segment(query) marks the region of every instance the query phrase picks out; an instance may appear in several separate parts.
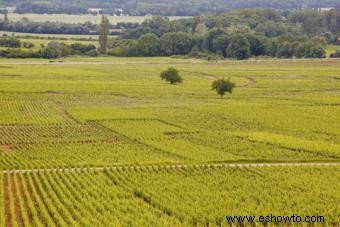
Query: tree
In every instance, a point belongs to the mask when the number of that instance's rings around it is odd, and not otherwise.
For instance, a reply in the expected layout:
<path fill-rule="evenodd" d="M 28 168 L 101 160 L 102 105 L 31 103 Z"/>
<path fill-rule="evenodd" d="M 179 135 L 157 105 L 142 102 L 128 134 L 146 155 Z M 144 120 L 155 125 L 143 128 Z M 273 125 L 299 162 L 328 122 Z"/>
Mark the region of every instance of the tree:
<path fill-rule="evenodd" d="M 272 21 L 266 21 L 268 22 L 261 23 L 256 26 L 255 31 L 262 33 L 268 37 L 274 37 L 282 35 L 288 31 L 287 25 L 281 22 L 280 23 L 276 23 Z"/>
<path fill-rule="evenodd" d="M 7 24 L 9 21 L 8 14 L 7 10 L 4 14 L 4 20 Z"/>
<path fill-rule="evenodd" d="M 53 41 L 54 42 L 50 42 L 42 51 L 41 56 L 44 58 L 49 59 L 58 58 L 62 56 L 62 51 L 61 44 L 57 42 Z"/>
<path fill-rule="evenodd" d="M 171 25 L 170 21 L 168 17 L 156 16 L 154 16 L 150 19 L 146 19 L 141 25 L 142 29 L 148 32 L 143 32 L 143 34 L 146 33 L 153 33 L 157 35 L 159 37 L 168 32 L 170 32 L 171 26 Z"/>
<path fill-rule="evenodd" d="M 19 39 L 12 37 L 10 38 L 1 38 L 0 41 L 0 46 L 3 47 L 18 48 L 22 47 L 21 46 L 21 41 Z"/>
<path fill-rule="evenodd" d="M 214 81 L 212 84 L 212 90 L 216 90 L 217 94 L 221 96 L 222 99 L 226 92 L 228 92 L 230 94 L 232 94 L 233 90 L 236 85 L 236 84 L 230 81 L 230 78 L 227 79 L 229 80 L 225 80 L 223 77 L 223 79 L 219 79 Z"/>
<path fill-rule="evenodd" d="M 160 55 L 160 43 L 159 39 L 155 34 L 151 33 L 146 33 L 139 38 L 137 46 L 137 50 L 140 55 L 145 56 L 155 56 Z"/>
<path fill-rule="evenodd" d="M 72 51 L 73 54 L 84 54 L 90 51 L 96 50 L 96 46 L 95 46 L 91 44 L 86 45 L 81 43 L 74 43 L 70 45 L 70 47 Z"/>
<path fill-rule="evenodd" d="M 292 43 L 288 42 L 284 42 L 279 46 L 277 56 L 281 58 L 292 58 L 294 54 L 294 48 Z"/>
<path fill-rule="evenodd" d="M 226 56 L 226 50 L 228 46 L 229 42 L 229 37 L 226 35 L 217 35 L 213 40 L 213 48 L 214 52 L 221 53 L 225 58 Z"/>
<path fill-rule="evenodd" d="M 231 41 L 227 49 L 227 55 L 233 58 L 240 60 L 247 59 L 250 57 L 251 53 L 250 48 L 250 44 L 247 38 L 246 38 L 242 35 L 236 35 Z"/>
<path fill-rule="evenodd" d="M 107 53 L 108 44 L 109 26 L 109 21 L 107 17 L 103 15 L 102 18 L 100 26 L 99 37 L 100 51 L 103 53 Z"/>
<path fill-rule="evenodd" d="M 208 29 L 206 25 L 203 23 L 201 23 L 196 26 L 194 35 L 199 36 L 204 36 L 208 33 Z"/>
<path fill-rule="evenodd" d="M 245 34 L 246 38 L 247 38 L 250 45 L 250 49 L 251 55 L 257 56 L 264 55 L 265 49 L 265 45 L 266 37 L 265 37 L 261 35 L 257 35 L 252 33 L 247 33 L 249 34 Z"/>
<path fill-rule="evenodd" d="M 55 42 L 57 41 L 53 41 L 49 43 L 47 43 L 49 44 L 40 51 L 41 55 L 41 57 L 48 59 L 52 59 L 56 58 L 65 57 L 71 55 L 71 53 L 72 49 L 67 45 L 63 43 Z"/>
<path fill-rule="evenodd" d="M 24 48 L 29 48 L 27 49 L 32 48 L 34 47 L 34 43 L 30 42 L 23 42 L 22 45 Z"/>
<path fill-rule="evenodd" d="M 277 56 L 278 49 L 279 45 L 279 41 L 276 39 L 267 39 L 264 44 L 264 54 L 268 56 L 275 57 Z"/>
<path fill-rule="evenodd" d="M 193 18 L 192 25 L 192 35 L 195 34 L 197 26 L 199 25 L 201 21 L 201 17 L 200 16 L 196 16 Z"/>
<path fill-rule="evenodd" d="M 170 83 L 171 84 L 180 83 L 184 80 L 180 77 L 178 70 L 172 67 L 168 68 L 168 70 L 162 72 L 160 76 L 162 80 L 164 80 Z"/>
<path fill-rule="evenodd" d="M 161 44 L 161 48 L 164 54 L 167 55 L 175 55 L 188 54 L 191 50 L 193 46 L 192 36 L 190 34 L 183 32 L 170 32 L 172 33 L 167 33 L 162 36 L 160 40 Z"/>
<path fill-rule="evenodd" d="M 216 47 L 217 42 L 216 41 L 215 39 L 223 40 L 226 39 L 227 33 L 224 29 L 218 28 L 212 28 L 208 33 L 206 38 L 207 46 L 208 50 L 212 52 L 216 52 L 218 47 Z"/>

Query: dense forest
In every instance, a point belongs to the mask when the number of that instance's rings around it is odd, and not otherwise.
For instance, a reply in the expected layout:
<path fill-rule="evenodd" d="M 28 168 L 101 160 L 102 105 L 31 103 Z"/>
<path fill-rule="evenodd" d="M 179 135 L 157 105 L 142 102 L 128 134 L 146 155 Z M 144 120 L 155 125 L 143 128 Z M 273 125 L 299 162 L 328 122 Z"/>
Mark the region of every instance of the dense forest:
<path fill-rule="evenodd" d="M 0 20 L 0 31 L 18 32 L 27 33 L 50 34 L 74 34 L 81 35 L 88 34 L 86 35 L 93 34 L 98 34 L 99 26 L 90 22 L 82 23 L 76 23 L 54 22 L 34 22 L 30 21 L 26 18 L 20 21 L 16 21 Z M 120 22 L 119 23 L 110 25 L 111 35 L 116 35 L 120 34 L 120 29 L 127 29 L 136 28 L 138 25 L 138 23 Z"/>
<path fill-rule="evenodd" d="M 285 17 L 276 11 L 269 9 L 250 9 L 248 10 L 239 10 L 223 14 L 197 17 L 172 21 L 164 17 L 154 17 L 145 21 L 135 29 L 128 29 L 124 31 L 120 38 L 116 38 L 112 42 L 109 54 L 120 56 L 149 56 L 190 55 L 194 57 L 207 56 L 221 58 L 226 57 L 238 59 L 246 59 L 252 56 L 265 56 L 289 58 L 294 57 L 300 58 L 305 57 L 311 58 L 318 57 L 324 57 L 325 53 L 325 48 L 327 44 L 338 44 L 340 31 L 340 10 L 333 10 L 325 12 L 309 11 L 302 10 L 292 11 Z"/>
<path fill-rule="evenodd" d="M 116 13 L 117 9 L 123 9 L 124 13 L 132 15 L 143 15 L 147 14 L 168 15 L 199 15 L 203 13 L 222 12 L 235 9 L 246 8 L 269 8 L 286 10 L 288 9 L 309 8 L 332 7 L 340 7 L 340 3 L 339 0 L 264 0 L 184 0 L 174 0 L 170 1 L 166 0 L 127 0 L 123 1 L 119 0 L 47 0 L 43 1 L 33 0 L 2 0 L 2 6 L 16 6 L 19 13 L 86 13 L 89 8 L 103 8 L 105 13 Z"/>

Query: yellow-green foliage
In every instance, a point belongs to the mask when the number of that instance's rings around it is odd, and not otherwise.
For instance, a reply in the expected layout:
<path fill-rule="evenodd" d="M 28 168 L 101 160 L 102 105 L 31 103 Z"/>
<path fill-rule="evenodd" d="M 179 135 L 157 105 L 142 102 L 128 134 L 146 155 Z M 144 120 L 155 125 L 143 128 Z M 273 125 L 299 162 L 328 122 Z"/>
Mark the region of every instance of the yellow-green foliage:
<path fill-rule="evenodd" d="M 49 42 L 55 41 L 69 45 L 77 43 L 80 43 L 85 45 L 89 45 L 91 44 L 95 46 L 99 46 L 98 45 L 97 37 L 93 37 L 93 41 L 74 40 L 70 39 L 73 37 L 71 36 L 69 37 L 68 38 L 66 34 L 65 37 L 61 37 L 56 35 L 52 35 L 48 38 L 50 39 L 30 38 L 24 38 L 20 36 L 18 38 L 22 43 L 29 42 L 29 43 L 33 43 L 35 45 L 31 48 L 27 48 L 21 47 L 22 50 L 29 51 L 37 51 L 41 49 L 45 46 L 47 46 Z M 9 49 L 6 47 L 0 47 L 0 50 L 4 50 Z M 57 38 L 65 38 L 68 40 L 61 40 Z M 23 33 L 25 34 L 17 34 L 20 35 L 31 35 L 29 34 Z M 85 38 L 90 38 L 88 37 L 82 37 Z M 77 38 L 82 38 L 81 36 Z M 0 34 L 1 36 L 1 32 L 0 30 Z M 76 38 L 78 37 L 74 37 L 72 38 Z M 33 36 L 35 35 L 33 34 L 32 34 Z"/>
<path fill-rule="evenodd" d="M 17 168 L 59 167 L 92 165 L 97 166 L 124 163 L 142 163 L 249 161 L 332 161 L 339 159 L 338 149 L 340 138 L 340 108 L 339 81 L 340 65 L 338 60 L 319 60 L 247 61 L 243 62 L 227 61 L 212 63 L 187 59 L 155 58 L 97 58 L 98 64 L 93 62 L 81 64 L 72 62 L 90 61 L 90 58 L 65 59 L 68 64 L 0 65 L 0 161 L 2 169 Z M 237 86 L 232 96 L 222 100 L 209 88 L 213 79 L 229 76 Z M 185 82 L 179 85 L 170 86 L 159 79 L 159 73 L 170 66 L 177 68 Z"/>
<path fill-rule="evenodd" d="M 13 185 L 13 190 L 9 187 L 4 196 L 11 199 L 5 206 L 5 213 L 11 212 L 11 222 L 15 225 L 22 222 L 32 223 L 32 225 L 63 226 L 124 226 L 128 225 L 139 226 L 194 226 L 209 225 L 213 226 L 228 225 L 225 215 L 273 215 L 278 216 L 295 214 L 300 216 L 313 215 L 323 215 L 327 224 L 339 222 L 339 184 L 338 180 L 340 171 L 339 167 L 269 167 L 255 168 L 223 167 L 215 168 L 181 167 L 171 168 L 163 166 L 158 168 L 108 169 L 101 171 L 86 170 L 71 172 L 52 172 L 4 174 L 8 185 Z"/>
<path fill-rule="evenodd" d="M 164 58 L 101 58 L 64 58 L 64 64 L 56 63 L 49 64 L 46 60 L 16 60 L 2 59 L 0 67 L 0 170 L 21 169 L 43 169 L 123 166 L 121 170 L 116 168 L 98 172 L 88 170 L 31 172 L 10 174 L 2 173 L 0 178 L 1 212 L 1 226 L 144 226 L 224 225 L 226 215 L 324 215 L 327 223 L 339 222 L 339 167 L 306 167 L 212 168 L 187 166 L 167 168 L 168 164 L 186 164 L 234 162 L 339 162 L 340 156 L 340 65 L 338 60 L 270 60 L 206 62 L 201 60 Z M 233 94 L 222 100 L 210 88 L 212 80 L 223 77 L 228 78 L 237 85 Z M 161 81 L 158 74 L 169 67 L 175 67 L 183 78 L 185 83 L 172 86 Z"/>
<path fill-rule="evenodd" d="M 231 134 L 233 134 L 242 138 L 246 138 L 251 141 L 260 142 L 277 145 L 287 148 L 297 150 L 295 151 L 309 152 L 313 152 L 326 155 L 324 156 L 334 157 L 338 159 L 340 158 L 340 144 L 334 144 L 329 142 L 325 142 L 314 140 L 310 140 L 302 139 L 290 136 L 276 134 L 270 133 L 258 132 L 248 133 L 236 132 Z"/>
<path fill-rule="evenodd" d="M 200 168 L 191 167 L 187 168 L 165 168 L 150 170 L 144 170 L 110 171 L 105 172 L 116 184 L 128 190 L 132 190 L 153 205 L 179 219 L 192 224 L 200 223 L 227 224 L 224 218 L 227 215 L 247 215 L 251 214 L 258 215 L 288 215 L 295 214 L 300 215 L 323 214 L 327 223 L 339 223 L 339 206 L 336 201 L 340 200 L 340 194 L 337 189 L 340 185 L 337 180 L 340 176 L 339 167 L 322 168 L 296 167 L 235 168 Z"/>

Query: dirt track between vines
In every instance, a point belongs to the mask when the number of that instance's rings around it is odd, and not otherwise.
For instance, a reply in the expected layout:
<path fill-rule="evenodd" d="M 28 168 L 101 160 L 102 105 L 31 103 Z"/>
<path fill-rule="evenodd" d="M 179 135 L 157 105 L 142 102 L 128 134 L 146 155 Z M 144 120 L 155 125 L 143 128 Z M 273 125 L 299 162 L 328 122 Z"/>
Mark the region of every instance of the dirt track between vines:
<path fill-rule="evenodd" d="M 159 168 L 168 169 L 178 169 L 193 168 L 191 167 L 198 168 L 213 168 L 236 167 L 240 168 L 255 167 L 323 167 L 336 166 L 340 166 L 340 163 L 334 162 L 336 163 L 325 163 L 321 162 L 319 163 L 230 163 L 208 164 L 179 164 L 165 165 L 167 164 L 161 165 L 130 165 L 99 167 L 93 167 L 71 168 L 61 168 L 39 169 L 3 170 L 2 172 L 3 174 L 22 173 L 47 172 L 63 172 L 98 171 L 103 171 L 106 169 L 120 169 L 131 170 L 148 169 L 152 170 L 153 169 L 161 169 Z"/>

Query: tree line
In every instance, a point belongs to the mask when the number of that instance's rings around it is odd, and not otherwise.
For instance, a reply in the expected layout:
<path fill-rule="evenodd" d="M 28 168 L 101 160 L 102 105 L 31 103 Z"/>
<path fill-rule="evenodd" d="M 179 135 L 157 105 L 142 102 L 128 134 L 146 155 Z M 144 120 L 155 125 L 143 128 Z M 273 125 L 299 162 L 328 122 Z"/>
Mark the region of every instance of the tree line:
<path fill-rule="evenodd" d="M 124 38 L 134 38 L 139 37 L 143 34 L 148 33 L 154 33 L 159 36 L 165 32 L 176 31 L 182 31 L 187 32 L 191 30 L 195 32 L 196 27 L 200 22 L 210 29 L 214 27 L 230 27 L 233 25 L 244 25 L 256 31 L 264 34 L 270 37 L 282 35 L 288 33 L 294 34 L 301 33 L 312 35 L 328 33 L 330 39 L 340 32 L 340 9 L 336 9 L 323 12 L 312 10 L 296 10 L 281 12 L 267 9 L 257 10 L 240 10 L 222 14 L 199 17 L 192 19 L 185 19 L 169 22 L 159 19 L 149 20 L 141 24 L 128 22 L 120 22 L 116 24 L 110 24 L 109 28 L 112 34 L 120 34 L 116 31 L 112 32 L 112 30 L 122 29 L 126 31 L 122 34 Z M 6 13 L 0 20 L 0 30 L 14 32 L 54 34 L 98 34 L 101 25 L 94 24 L 90 22 L 80 23 L 46 22 L 33 22 L 24 17 L 21 21 L 11 21 Z M 166 26 L 163 28 L 157 28 L 158 25 Z M 204 29 L 201 24 L 197 29 Z"/>
<path fill-rule="evenodd" d="M 244 8 L 271 8 L 285 10 L 289 9 L 308 8 L 331 7 L 335 7 L 340 6 L 339 0 L 291 0 L 287 1 L 277 0 L 217 0 L 212 1 L 200 0 L 190 1 L 174 0 L 170 1 L 164 0 L 127 0 L 123 1 L 119 0 L 53 0 L 47 1 L 25 0 L 2 0 L 2 6 L 17 6 L 16 12 L 21 13 L 63 13 L 76 14 L 87 13 L 89 8 L 102 8 L 104 13 L 109 14 L 117 13 L 117 8 L 123 9 L 124 13 L 132 15 L 144 15 L 148 14 L 159 15 L 164 15 L 168 16 L 173 15 L 183 16 L 194 15 L 199 15 L 203 13 L 213 13 L 224 12 L 230 10 Z"/>
<path fill-rule="evenodd" d="M 111 26 L 106 16 L 102 16 L 102 23 L 94 28 L 99 36 L 99 48 L 86 51 L 75 52 L 67 45 L 61 43 L 53 42 L 38 52 L 20 50 L 20 51 L 9 49 L 15 47 L 15 40 L 3 37 L 0 45 L 10 48 L 2 51 L 1 56 L 14 57 L 26 56 L 51 58 L 76 54 L 95 56 L 101 54 L 116 56 L 169 56 L 178 55 L 198 58 L 215 59 L 229 58 L 238 59 L 246 59 L 250 57 L 265 56 L 284 58 L 321 58 L 325 56 L 325 47 L 329 44 L 339 44 L 340 30 L 340 20 L 338 16 L 339 10 L 332 10 L 326 13 L 317 13 L 318 17 L 331 22 L 326 25 L 320 22 L 319 30 L 308 31 L 308 20 L 310 11 L 294 11 L 283 17 L 282 13 L 269 9 L 257 9 L 253 10 L 247 9 L 221 14 L 196 17 L 171 21 L 167 17 L 155 16 L 134 27 L 124 30 L 120 36 L 115 38 L 109 38 Z M 10 23 L 1 20 L 0 23 Z"/>
<path fill-rule="evenodd" d="M 225 58 L 246 59 L 252 56 L 266 56 L 286 58 L 296 57 L 299 58 L 320 58 L 325 56 L 325 48 L 327 44 L 336 44 L 340 31 L 340 10 L 332 10 L 326 13 L 321 13 L 306 11 L 294 11 L 290 13 L 285 17 L 277 11 L 266 9 L 257 9 L 255 10 L 241 10 L 229 13 L 217 15 L 197 17 L 172 21 L 165 17 L 158 16 L 148 19 L 136 28 L 125 30 L 121 36 L 112 40 L 109 44 L 109 49 L 108 54 L 115 56 L 156 56 L 189 55 L 193 57 L 206 56 L 216 58 Z M 317 15 L 325 21 L 332 21 L 325 26 L 324 23 L 314 24 L 319 29 L 309 30 L 308 24 L 313 22 L 302 16 L 310 14 Z"/>
<path fill-rule="evenodd" d="M 0 57 L 15 58 L 37 58 L 54 59 L 74 55 L 78 55 L 89 56 L 94 57 L 99 55 L 96 46 L 91 44 L 87 45 L 79 43 L 75 43 L 70 45 L 55 41 L 50 42 L 45 46 L 43 44 L 39 50 L 34 50 L 30 49 L 35 45 L 33 43 L 27 42 L 22 42 L 14 38 L 0 38 L 0 47 L 9 47 L 6 49 L 0 49 Z"/>
<path fill-rule="evenodd" d="M 0 19 L 0 31 L 19 32 L 26 33 L 49 34 L 67 34 L 82 35 L 86 35 L 99 34 L 100 25 L 95 24 L 90 22 L 80 23 L 75 23 L 53 22 L 31 22 L 28 18 L 24 18 L 20 21 L 12 21 L 8 19 Z M 114 25 L 110 24 L 110 35 L 120 35 L 119 29 L 132 29 L 138 27 L 138 23 L 125 22 L 121 22 Z"/>

